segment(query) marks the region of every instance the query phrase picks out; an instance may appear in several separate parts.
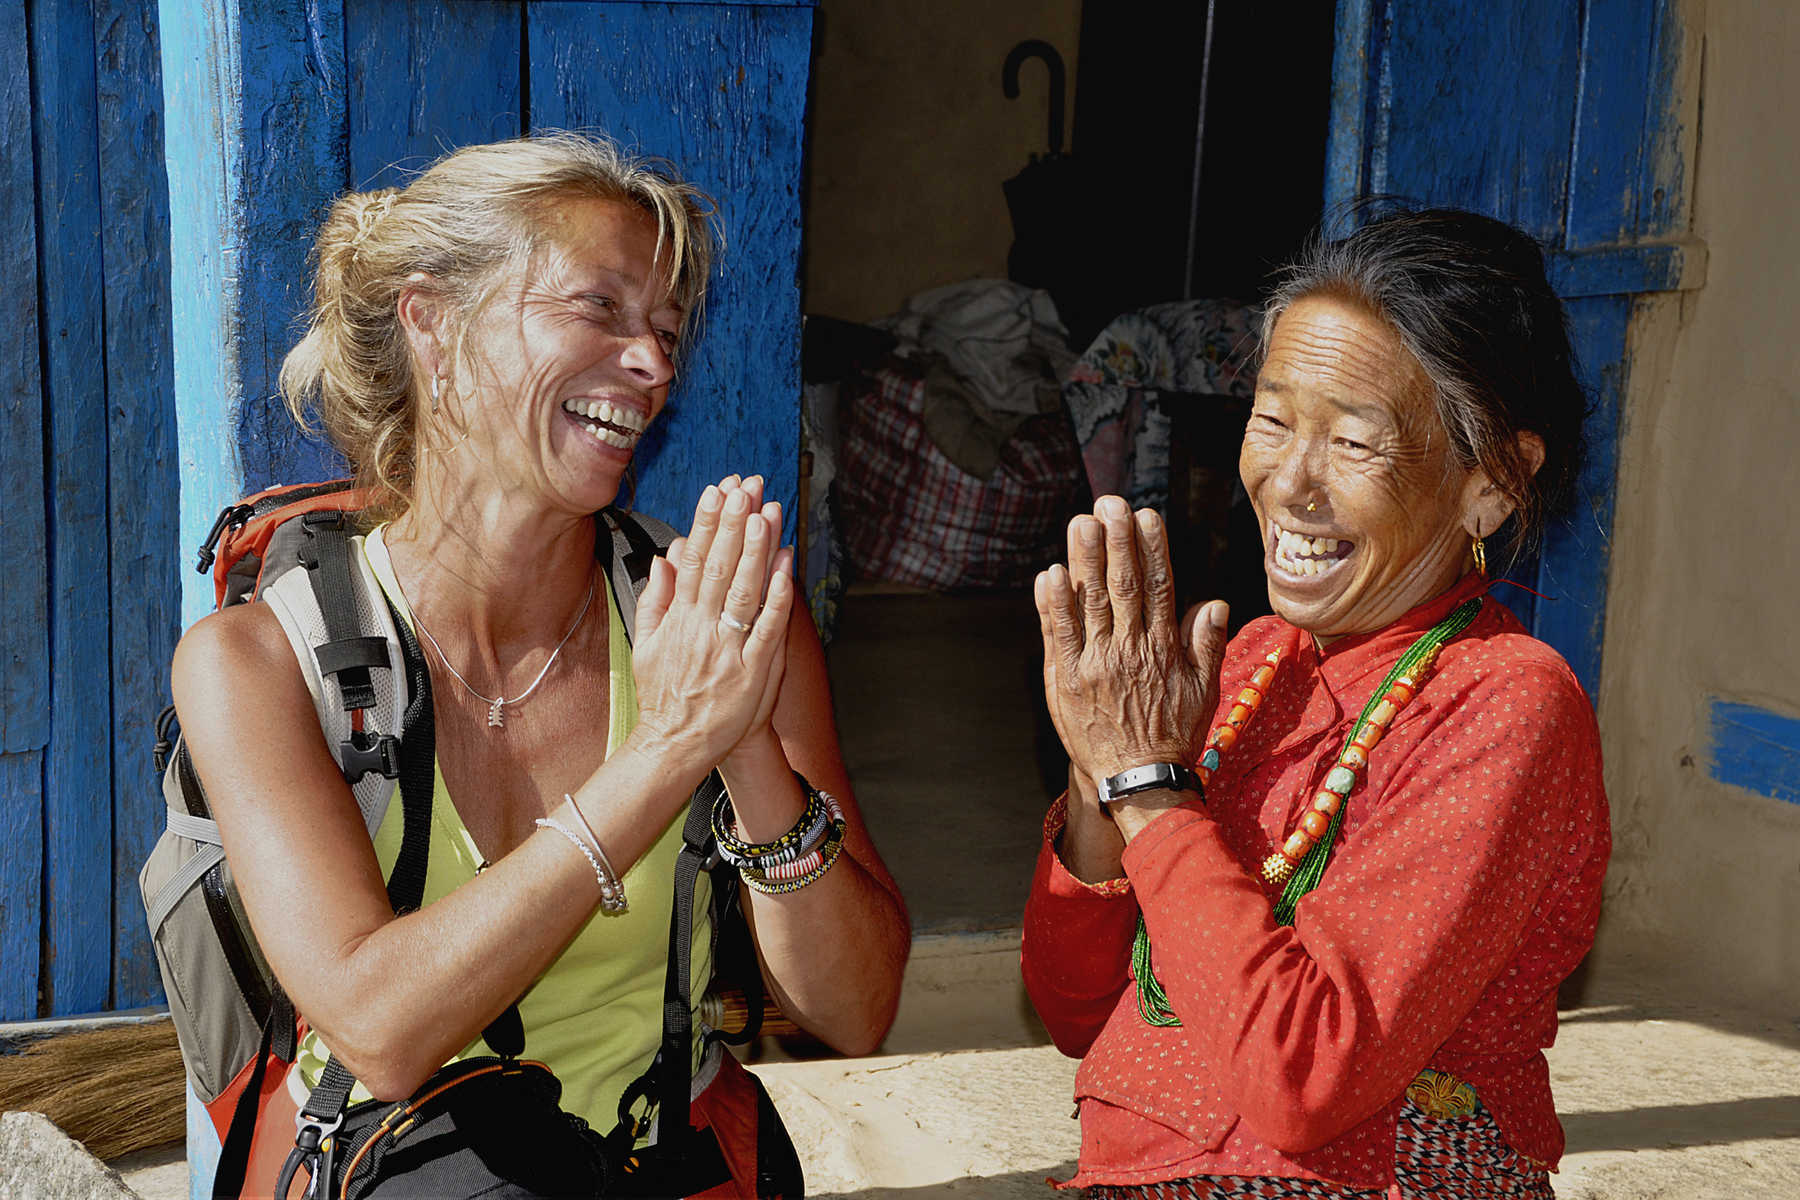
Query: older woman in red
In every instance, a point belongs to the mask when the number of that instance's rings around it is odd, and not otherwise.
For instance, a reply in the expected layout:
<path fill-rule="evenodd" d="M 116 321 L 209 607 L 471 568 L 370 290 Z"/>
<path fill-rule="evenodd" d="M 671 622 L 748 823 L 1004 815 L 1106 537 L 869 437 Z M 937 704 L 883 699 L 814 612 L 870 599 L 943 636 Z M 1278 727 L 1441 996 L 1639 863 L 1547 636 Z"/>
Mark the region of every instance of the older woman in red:
<path fill-rule="evenodd" d="M 1485 538 L 1527 545 L 1570 491 L 1579 459 L 1582 394 L 1573 376 L 1565 324 L 1535 243 L 1503 224 L 1470 214 L 1436 211 L 1389 216 L 1314 252 L 1293 270 L 1268 307 L 1264 359 L 1239 468 L 1262 525 L 1272 616 L 1251 623 L 1227 646 L 1219 601 L 1176 621 L 1164 529 L 1156 517 L 1108 496 L 1070 525 L 1069 560 L 1037 581 L 1048 702 L 1072 761 L 1069 793 L 1053 807 L 1026 914 L 1023 961 L 1027 989 L 1059 1047 L 1083 1059 L 1076 1086 L 1083 1128 L 1077 1185 L 1097 1197 L 1545 1197 L 1562 1145 L 1542 1049 L 1555 1038 L 1557 987 L 1591 946 L 1610 839 L 1592 706 L 1564 662 L 1486 593 Z"/>

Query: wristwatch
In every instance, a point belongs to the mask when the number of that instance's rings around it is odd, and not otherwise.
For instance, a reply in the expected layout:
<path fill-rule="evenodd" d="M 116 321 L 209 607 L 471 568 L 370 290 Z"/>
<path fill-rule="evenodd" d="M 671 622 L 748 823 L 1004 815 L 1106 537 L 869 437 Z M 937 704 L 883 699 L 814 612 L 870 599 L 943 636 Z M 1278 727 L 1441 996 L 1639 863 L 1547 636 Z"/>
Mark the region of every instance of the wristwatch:
<path fill-rule="evenodd" d="M 1101 804 L 1106 805 L 1138 792 L 1154 789 L 1167 789 L 1173 791 L 1194 791 L 1204 797 L 1201 781 L 1195 771 L 1183 764 L 1171 762 L 1160 762 L 1133 767 L 1100 781 L 1098 787 L 1098 797 Z"/>

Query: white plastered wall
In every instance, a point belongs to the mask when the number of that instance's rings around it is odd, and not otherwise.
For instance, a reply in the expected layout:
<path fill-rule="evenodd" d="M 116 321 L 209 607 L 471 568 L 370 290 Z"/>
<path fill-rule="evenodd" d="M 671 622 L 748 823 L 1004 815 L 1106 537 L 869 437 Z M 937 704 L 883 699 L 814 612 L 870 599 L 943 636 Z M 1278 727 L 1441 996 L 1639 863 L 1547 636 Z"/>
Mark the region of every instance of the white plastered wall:
<path fill-rule="evenodd" d="M 1800 806 L 1715 780 L 1711 773 L 1710 704 L 1718 696 L 1800 718 L 1800 215 L 1800 4 L 1715 0 L 1687 5 L 1686 16 L 1702 32 L 1700 69 L 1685 73 L 1699 139 L 1690 160 L 1692 234 L 1711 255 L 1703 287 L 1641 301 L 1633 321 L 1600 706 L 1616 841 L 1595 971 L 1622 957 L 1651 961 L 1723 998 L 1790 1011 L 1800 990 Z"/>

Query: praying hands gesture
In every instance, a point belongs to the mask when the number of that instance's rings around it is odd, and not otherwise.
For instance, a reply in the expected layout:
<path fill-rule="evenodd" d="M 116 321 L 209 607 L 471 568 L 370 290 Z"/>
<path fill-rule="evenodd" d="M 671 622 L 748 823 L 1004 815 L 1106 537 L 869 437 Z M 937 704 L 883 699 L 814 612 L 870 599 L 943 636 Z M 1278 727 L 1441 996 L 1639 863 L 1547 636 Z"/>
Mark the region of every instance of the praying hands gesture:
<path fill-rule="evenodd" d="M 1132 511 L 1118 496 L 1098 499 L 1092 516 L 1076 516 L 1068 530 L 1069 568 L 1057 564 L 1038 575 L 1033 592 L 1044 644 L 1044 683 L 1049 712 L 1071 760 L 1069 820 L 1063 855 L 1072 872 L 1089 881 L 1118 876 L 1122 846 L 1160 812 L 1192 796 L 1160 790 L 1132 794 L 1102 813 L 1096 800 L 1099 781 L 1132 767 L 1164 761 L 1194 766 L 1217 701 L 1217 678 L 1225 644 L 1226 606 L 1218 600 L 1195 609 L 1178 622 L 1165 526 L 1153 510 Z"/>
<path fill-rule="evenodd" d="M 780 503 L 762 501 L 762 478 L 732 476 L 706 488 L 697 505 L 690 535 L 676 539 L 654 563 L 638 609 L 633 665 L 644 737 L 681 750 L 683 758 L 703 774 L 742 742 L 767 731 L 781 689 L 794 591 L 791 548 L 777 548 L 783 523 Z"/>

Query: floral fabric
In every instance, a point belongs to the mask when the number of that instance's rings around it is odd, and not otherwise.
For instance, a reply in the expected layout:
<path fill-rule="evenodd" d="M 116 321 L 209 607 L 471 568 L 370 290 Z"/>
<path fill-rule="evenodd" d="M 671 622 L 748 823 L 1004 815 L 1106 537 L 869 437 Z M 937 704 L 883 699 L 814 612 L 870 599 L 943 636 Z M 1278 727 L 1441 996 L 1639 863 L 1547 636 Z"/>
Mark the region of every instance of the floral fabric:
<path fill-rule="evenodd" d="M 1102 331 L 1070 371 L 1063 389 L 1093 495 L 1119 494 L 1135 507 L 1164 507 L 1169 495 L 1170 419 L 1154 395 L 1164 391 L 1252 396 L 1254 388 L 1254 355 L 1260 310 L 1236 300 L 1208 299 L 1161 304 L 1118 317 Z"/>

